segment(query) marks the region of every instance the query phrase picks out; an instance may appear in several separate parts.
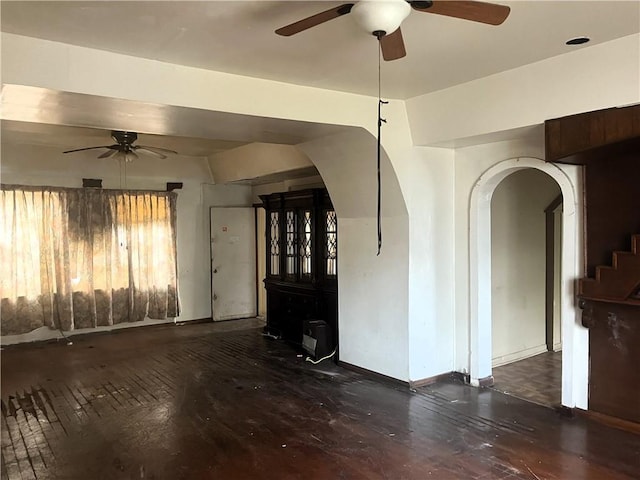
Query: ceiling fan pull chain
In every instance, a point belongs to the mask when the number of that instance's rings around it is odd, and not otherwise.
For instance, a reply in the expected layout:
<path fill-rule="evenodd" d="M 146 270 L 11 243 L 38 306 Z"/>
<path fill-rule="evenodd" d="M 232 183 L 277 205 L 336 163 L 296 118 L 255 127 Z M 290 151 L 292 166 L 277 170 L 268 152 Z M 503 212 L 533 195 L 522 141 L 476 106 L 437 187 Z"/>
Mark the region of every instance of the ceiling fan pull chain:
<path fill-rule="evenodd" d="M 383 123 L 386 123 L 386 119 L 382 118 L 381 113 L 382 105 L 388 104 L 390 102 L 381 100 L 381 57 L 382 53 L 380 41 L 380 37 L 378 37 L 379 45 L 378 54 L 378 118 L 377 141 L 377 233 L 378 245 L 377 256 L 381 254 L 382 240 L 381 213 L 381 128 Z"/>

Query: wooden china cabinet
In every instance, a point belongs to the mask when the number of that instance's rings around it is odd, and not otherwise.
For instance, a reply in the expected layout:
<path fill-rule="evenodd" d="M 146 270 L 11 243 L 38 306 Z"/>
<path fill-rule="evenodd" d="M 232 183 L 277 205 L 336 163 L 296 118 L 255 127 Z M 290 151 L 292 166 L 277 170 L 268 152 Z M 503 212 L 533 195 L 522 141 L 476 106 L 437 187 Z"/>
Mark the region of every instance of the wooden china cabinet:
<path fill-rule="evenodd" d="M 328 340 L 331 350 L 336 347 L 338 335 L 337 270 L 337 218 L 327 191 L 324 187 L 306 190 L 264 195 L 260 197 L 266 212 L 266 277 L 264 281 L 267 293 L 267 324 L 265 328 L 268 333 L 280 336 L 292 344 L 301 345 L 304 320 L 322 320 L 326 322 Z"/>

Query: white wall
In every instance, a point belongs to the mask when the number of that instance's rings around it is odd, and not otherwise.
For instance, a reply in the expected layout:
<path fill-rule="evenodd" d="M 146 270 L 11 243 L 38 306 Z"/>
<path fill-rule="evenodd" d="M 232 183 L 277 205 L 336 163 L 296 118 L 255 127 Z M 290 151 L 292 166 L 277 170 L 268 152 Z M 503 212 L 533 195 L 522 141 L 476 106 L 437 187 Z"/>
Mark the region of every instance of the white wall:
<path fill-rule="evenodd" d="M 209 157 L 209 163 L 214 181 L 219 184 L 242 180 L 252 179 L 276 173 L 281 173 L 293 170 L 313 167 L 311 161 L 294 146 L 277 144 L 261 143 L 250 143 Z"/>
<path fill-rule="evenodd" d="M 546 120 L 573 114 L 640 102 L 640 33 L 568 53 L 436 92 L 416 97 L 407 101 L 407 111 L 409 115 L 413 140 L 416 145 L 431 145 L 443 142 L 540 124 Z"/>
<path fill-rule="evenodd" d="M 454 186 L 455 172 L 454 151 L 449 149 L 422 147 L 414 147 L 407 194 L 410 211 L 409 314 L 409 369 L 409 381 L 420 381 L 454 369 L 455 307 L 455 282 L 454 211 Z"/>
<path fill-rule="evenodd" d="M 532 356 L 546 351 L 545 324 L 545 310 L 546 222 L 545 209 L 560 193 L 559 187 L 553 179 L 539 170 L 528 169 L 515 172 L 507 177 L 496 188 L 491 199 L 492 283 L 492 357 L 494 367 Z"/>
<path fill-rule="evenodd" d="M 320 175 L 312 175 L 314 176 L 286 179 L 272 183 L 268 183 L 252 186 L 252 197 L 254 203 L 261 203 L 260 195 L 267 195 L 273 193 L 301 190 L 315 188 L 324 188 L 325 186 L 323 179 Z"/>
<path fill-rule="evenodd" d="M 252 206 L 252 188 L 248 185 L 232 185 L 205 183 L 202 187 L 203 203 L 208 207 L 241 207 Z M 204 212 L 207 222 L 209 219 L 209 211 Z"/>

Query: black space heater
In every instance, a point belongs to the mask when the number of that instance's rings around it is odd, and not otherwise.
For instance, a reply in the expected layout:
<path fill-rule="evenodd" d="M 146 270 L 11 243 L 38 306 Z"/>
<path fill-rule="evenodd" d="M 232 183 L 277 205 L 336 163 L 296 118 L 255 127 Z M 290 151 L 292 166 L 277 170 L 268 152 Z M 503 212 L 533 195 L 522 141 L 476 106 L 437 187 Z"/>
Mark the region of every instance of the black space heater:
<path fill-rule="evenodd" d="M 322 320 L 305 320 L 303 323 L 303 339 L 302 346 L 307 353 L 315 359 L 322 358 L 331 354 L 330 345 L 331 332 L 326 322 Z"/>

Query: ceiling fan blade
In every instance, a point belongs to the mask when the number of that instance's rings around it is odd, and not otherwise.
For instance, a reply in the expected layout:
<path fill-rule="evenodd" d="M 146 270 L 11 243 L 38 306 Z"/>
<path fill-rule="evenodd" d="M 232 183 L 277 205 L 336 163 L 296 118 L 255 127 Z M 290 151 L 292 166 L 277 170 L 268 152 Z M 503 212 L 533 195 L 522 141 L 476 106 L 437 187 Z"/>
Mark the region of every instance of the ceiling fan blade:
<path fill-rule="evenodd" d="M 168 157 L 167 156 L 159 152 L 154 151 L 147 147 L 139 146 L 135 147 L 134 147 L 136 151 L 146 152 L 147 153 L 157 157 L 158 158 L 165 159 Z"/>
<path fill-rule="evenodd" d="M 102 158 L 107 158 L 115 154 L 118 150 L 112 146 L 108 151 L 98 156 L 97 158 L 101 159 Z"/>
<path fill-rule="evenodd" d="M 67 153 L 71 153 L 81 151 L 97 149 L 110 148 L 114 147 L 112 146 L 114 145 L 110 146 L 99 146 L 82 148 L 70 150 L 62 152 L 62 153 L 66 154 Z"/>
<path fill-rule="evenodd" d="M 175 151 L 170 149 L 158 147 L 153 146 L 155 147 L 144 145 L 133 146 L 134 149 L 143 149 L 157 153 L 164 154 L 164 153 L 171 154 L 177 154 L 179 153 Z"/>
<path fill-rule="evenodd" d="M 380 41 L 383 57 L 385 61 L 390 61 L 402 58 L 406 56 L 406 51 L 402 34 L 400 27 L 396 31 L 391 34 L 385 35 L 381 37 Z"/>
<path fill-rule="evenodd" d="M 275 33 L 282 36 L 290 36 L 301 32 L 305 30 L 341 16 L 349 13 L 354 5 L 354 3 L 347 3 L 309 17 L 278 29 Z"/>
<path fill-rule="evenodd" d="M 438 0 L 434 0 L 431 6 L 427 6 L 428 2 L 414 1 L 410 2 L 413 8 L 418 11 L 427 13 L 431 13 L 463 19 L 493 25 L 500 25 L 505 21 L 511 11 L 509 6 L 476 1 Z"/>

